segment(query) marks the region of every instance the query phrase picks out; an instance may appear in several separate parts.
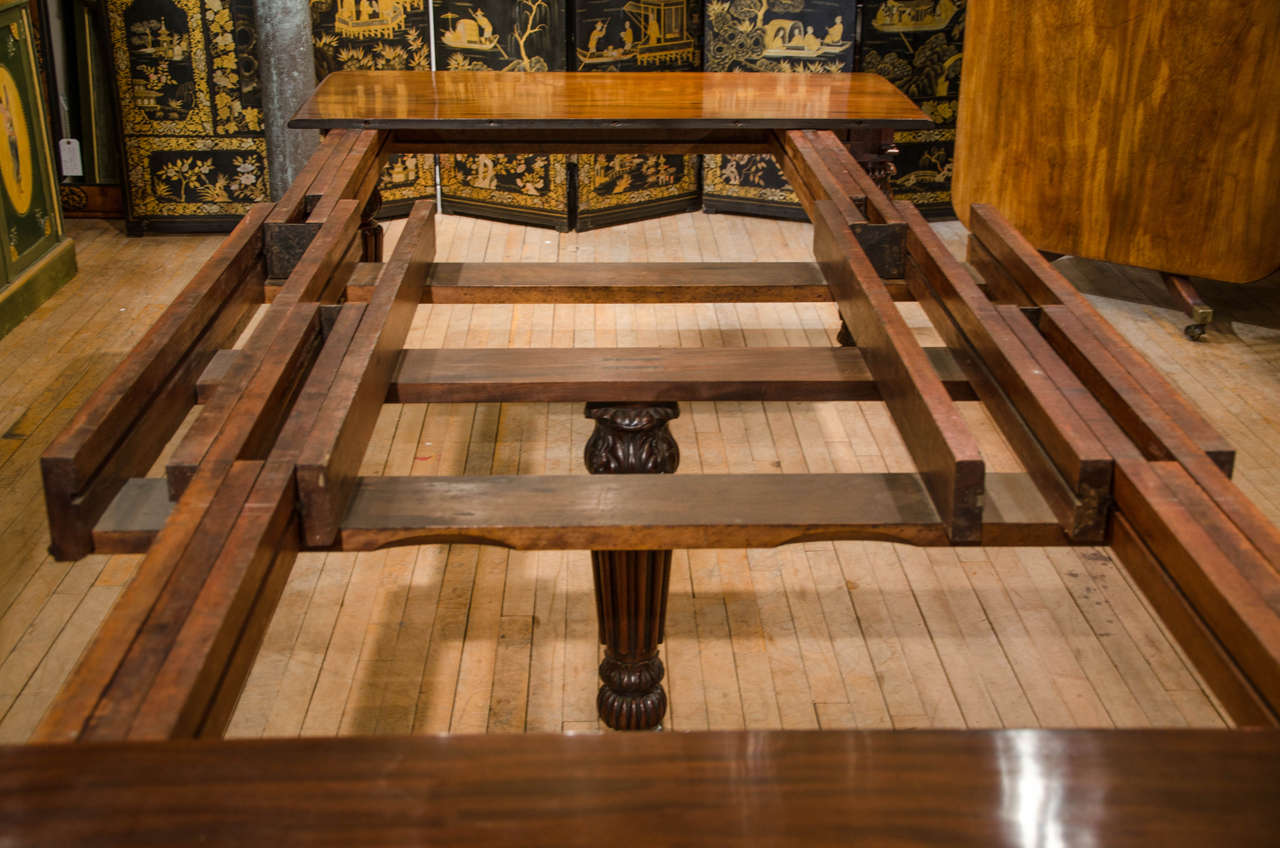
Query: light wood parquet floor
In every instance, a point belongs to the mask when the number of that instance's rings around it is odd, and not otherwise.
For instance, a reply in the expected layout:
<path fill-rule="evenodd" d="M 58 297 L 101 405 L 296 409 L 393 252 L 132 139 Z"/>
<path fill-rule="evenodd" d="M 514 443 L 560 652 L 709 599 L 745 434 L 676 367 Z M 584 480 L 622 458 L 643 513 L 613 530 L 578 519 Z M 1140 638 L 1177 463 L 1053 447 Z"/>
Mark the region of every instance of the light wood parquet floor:
<path fill-rule="evenodd" d="M 670 701 L 667 729 L 1160 726 L 1219 726 L 1226 719 L 1107 549 L 921 549 L 877 543 L 815 543 L 770 550 L 676 552 L 664 657 Z M 594 704 L 597 654 L 589 558 L 585 552 L 521 552 L 457 545 L 300 556 L 229 729 L 233 736 L 598 730 Z M 49 559 L 38 471 L 39 453 L 221 240 L 215 236 L 125 238 L 114 223 L 72 222 L 81 273 L 0 345 L 0 742 L 26 740 L 136 567 L 137 556 L 91 556 L 72 564 Z M 1239 448 L 1237 480 L 1273 520 L 1280 518 L 1280 284 L 1204 287 L 1219 316 L 1205 343 L 1191 344 L 1155 275 L 1067 258 L 1060 264 L 1102 310 Z M 830 304 L 423 306 L 408 345 L 542 347 L 831 345 L 838 322 Z M 693 403 L 671 427 L 683 451 L 680 472 L 911 471 L 911 461 L 880 403 Z M 386 405 L 366 457 L 363 474 L 583 473 L 581 451 L 591 428 L 576 404 Z M 441 215 L 437 241 L 442 261 L 794 260 L 811 258 L 809 225 L 721 215 L 687 214 L 587 233 L 569 234 Z M 993 470 L 1016 470 L 1017 463 L 978 404 L 962 405 Z M 903 308 L 924 343 L 940 343 L 914 305 Z M 958 224 L 937 225 L 958 252 L 965 236 Z"/>

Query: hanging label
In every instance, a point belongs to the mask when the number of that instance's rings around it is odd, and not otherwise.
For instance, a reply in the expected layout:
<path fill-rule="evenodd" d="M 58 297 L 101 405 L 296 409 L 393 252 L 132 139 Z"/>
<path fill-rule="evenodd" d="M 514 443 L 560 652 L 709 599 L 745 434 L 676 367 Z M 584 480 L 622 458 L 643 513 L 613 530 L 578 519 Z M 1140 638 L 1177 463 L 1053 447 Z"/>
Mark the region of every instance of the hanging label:
<path fill-rule="evenodd" d="M 64 177 L 83 176 L 83 166 L 79 140 L 72 138 L 64 138 L 59 141 L 59 149 L 61 164 L 61 172 Z"/>

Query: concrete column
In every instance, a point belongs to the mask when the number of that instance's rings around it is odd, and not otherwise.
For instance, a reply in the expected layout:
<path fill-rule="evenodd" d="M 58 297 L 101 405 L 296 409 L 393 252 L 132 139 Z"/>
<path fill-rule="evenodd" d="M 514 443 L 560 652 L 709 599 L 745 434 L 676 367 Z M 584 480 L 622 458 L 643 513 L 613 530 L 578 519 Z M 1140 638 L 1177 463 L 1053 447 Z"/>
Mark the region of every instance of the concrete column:
<path fill-rule="evenodd" d="M 320 134 L 313 130 L 290 130 L 286 125 L 288 120 L 311 93 L 316 85 L 309 4 L 298 0 L 255 0 L 260 69 L 272 199 L 279 199 L 317 146 Z"/>

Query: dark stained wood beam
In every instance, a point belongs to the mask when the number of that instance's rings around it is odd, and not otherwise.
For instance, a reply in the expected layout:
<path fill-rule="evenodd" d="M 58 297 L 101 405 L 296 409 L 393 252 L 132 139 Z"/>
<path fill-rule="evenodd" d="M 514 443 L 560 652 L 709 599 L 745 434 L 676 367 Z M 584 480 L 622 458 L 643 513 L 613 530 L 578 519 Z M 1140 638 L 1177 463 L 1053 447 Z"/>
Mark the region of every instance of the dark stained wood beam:
<path fill-rule="evenodd" d="M 606 401 L 624 398 L 630 401 L 740 400 L 789 401 L 879 400 L 882 396 L 859 350 L 851 348 L 734 348 L 730 349 L 620 348 L 614 349 L 410 349 L 403 351 L 387 396 L 388 402 L 507 402 Z M 975 396 L 946 348 L 926 349 L 931 363 L 953 399 L 972 400 Z"/>
<path fill-rule="evenodd" d="M 992 407 L 1006 401 L 1013 406 L 1012 414 L 993 413 L 997 422 L 1027 467 L 1036 469 L 1039 477 L 1052 485 L 1052 474 L 1039 468 L 1041 448 L 1065 483 L 1071 497 L 1059 499 L 1070 507 L 1062 517 L 1069 536 L 1082 541 L 1100 542 L 1105 533 L 1112 478 L 1112 457 L 1095 435 L 1079 409 L 1094 417 L 1106 417 L 1104 411 L 1065 367 L 1051 375 L 1055 358 L 1020 313 L 1011 316 L 1017 323 L 1011 326 L 1004 314 L 990 302 L 973 281 L 969 272 L 952 256 L 912 205 L 902 203 L 899 210 L 910 224 L 907 239 L 909 257 L 908 282 L 938 328 L 953 322 L 962 339 L 949 339 L 972 351 L 990 377 L 991 387 L 982 392 Z M 1023 325 L 1032 332 L 1019 334 L 1016 329 Z M 1045 364 L 1038 361 L 1037 354 L 1048 354 Z M 1035 443 L 1023 437 L 1024 425 Z"/>
<path fill-rule="evenodd" d="M 643 401 L 678 400 L 752 400 L 767 401 L 880 400 L 881 394 L 856 348 L 619 348 L 613 349 L 407 349 L 401 351 L 388 388 L 386 403 L 456 402 L 585 401 L 621 396 Z M 977 398 L 948 348 L 924 348 L 952 399 L 969 401 Z M 244 355 L 239 350 L 227 350 L 215 356 L 197 384 L 197 402 L 207 402 L 228 370 Z"/>
<path fill-rule="evenodd" d="M 980 242 L 992 258 L 1038 307 L 1060 304 L 1086 325 L 1143 391 L 1229 476 L 1234 462 L 1234 449 L 1179 392 L 1174 389 L 1163 375 L 1135 350 L 1049 262 L 991 206 L 974 204 L 971 211 L 972 238 Z"/>
<path fill-rule="evenodd" d="M 448 304 L 504 303 L 719 303 L 742 302 L 830 302 L 831 294 L 816 262 L 794 262 L 520 263 L 433 263 L 423 295 L 424 302 Z M 360 262 L 353 269 L 346 290 L 347 301 L 367 302 L 380 264 Z M 884 280 L 893 301 L 913 301 L 914 297 L 901 279 Z M 269 281 L 265 288 L 267 302 L 273 302 L 282 287 Z"/>
<path fill-rule="evenodd" d="M 925 355 L 851 231 L 844 225 L 833 205 L 822 200 L 811 213 L 815 235 L 814 250 L 843 317 L 858 344 L 907 447 L 928 488 L 953 543 L 976 543 L 981 536 L 984 464 L 975 439 L 934 372 Z"/>
<path fill-rule="evenodd" d="M 152 327 L 45 450 L 40 462 L 53 554 L 60 559 L 76 559 L 90 552 L 92 527 L 127 479 L 144 474 L 190 410 L 195 382 L 217 350 L 233 343 L 262 299 L 263 269 L 263 223 L 272 208 L 266 204 L 255 205 Z"/>
<path fill-rule="evenodd" d="M 708 475 L 666 475 L 471 477 L 362 477 L 342 524 L 341 547 L 345 550 L 370 550 L 391 545 L 453 542 L 494 544 L 519 549 L 629 549 L 766 547 L 808 540 L 871 539 L 926 545 L 946 544 L 946 531 L 919 474 Z M 979 531 L 979 539 L 996 544 L 1059 544 L 1064 538 L 1052 512 L 1031 485 L 1012 479 L 992 485 L 993 521 Z"/>
<path fill-rule="evenodd" d="M 418 201 L 414 208 L 393 254 L 378 277 L 375 290 L 329 394 L 298 457 L 297 478 L 304 535 L 312 545 L 331 544 L 354 487 L 354 479 L 387 392 L 398 357 L 413 318 L 435 249 L 435 208 L 432 202 Z"/>
<path fill-rule="evenodd" d="M 891 203 L 868 177 L 841 142 L 829 131 L 790 131 L 776 133 L 774 141 L 774 155 L 812 221 L 814 205 L 820 199 L 832 202 L 848 227 L 855 235 L 879 275 L 886 280 L 903 278 L 904 269 L 906 224 Z"/>
<path fill-rule="evenodd" d="M 1155 557 L 1265 701 L 1270 711 L 1280 713 L 1280 576 L 1230 519 L 1175 461 L 1151 462 L 1138 459 L 1117 460 L 1115 498 L 1118 510 Z"/>
<path fill-rule="evenodd" d="M 1109 543 L 1111 550 L 1158 613 L 1161 620 L 1238 727 L 1280 727 L 1280 720 L 1228 651 L 1127 519 L 1119 514 L 1114 516 Z"/>
<path fill-rule="evenodd" d="M 1226 475 L 1211 455 L 1203 449 L 1157 399 L 1123 364 L 1116 350 L 1102 341 L 1091 326 L 1062 304 L 1043 307 L 1039 325 L 1046 338 L 1071 366 L 1115 420 L 1150 459 L 1177 461 L 1231 519 L 1276 569 L 1280 570 L 1280 531 Z"/>

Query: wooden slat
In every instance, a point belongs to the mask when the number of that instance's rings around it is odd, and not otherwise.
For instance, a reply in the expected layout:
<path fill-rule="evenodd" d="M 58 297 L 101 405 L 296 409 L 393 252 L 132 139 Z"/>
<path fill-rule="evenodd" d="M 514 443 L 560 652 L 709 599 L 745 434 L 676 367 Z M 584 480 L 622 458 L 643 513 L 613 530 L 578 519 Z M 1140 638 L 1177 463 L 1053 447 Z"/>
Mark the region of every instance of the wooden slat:
<path fill-rule="evenodd" d="M 668 400 L 878 400 L 881 396 L 859 350 L 848 348 L 770 348 L 740 349 L 620 348 L 607 351 L 592 349 L 410 349 L 403 351 L 388 392 L 388 402 L 581 401 L 623 399 L 633 402 Z M 926 349 L 932 364 L 953 399 L 972 400 L 973 394 L 950 353 L 944 348 Z"/>
<path fill-rule="evenodd" d="M 980 536 L 984 464 L 975 440 L 932 369 L 924 353 L 849 230 L 843 226 L 834 207 L 823 200 L 814 209 L 815 254 L 830 285 L 841 314 L 856 339 L 906 445 L 931 494 L 953 543 L 976 542 Z"/>
<path fill-rule="evenodd" d="M 336 130 L 326 135 L 282 198 L 276 204 L 264 226 L 265 237 L 264 252 L 268 277 L 272 279 L 288 278 L 320 229 L 322 221 L 307 221 L 308 216 L 338 172 L 360 133 L 346 130 Z"/>
<path fill-rule="evenodd" d="M 423 290 L 424 302 L 459 304 L 496 303 L 649 303 L 799 302 L 831 301 L 831 294 L 817 265 L 811 262 L 681 262 L 661 263 L 446 262 L 433 264 L 428 277 L 429 287 Z M 359 262 L 352 271 L 346 291 L 347 301 L 368 302 L 379 263 Z M 886 287 L 894 301 L 909 301 L 914 298 L 902 280 L 885 280 Z M 267 303 L 273 301 L 281 286 L 268 283 L 265 290 Z"/>
<path fill-rule="evenodd" d="M 811 139 L 800 131 L 779 132 L 775 137 L 777 143 L 774 155 L 789 183 L 802 199 L 802 205 L 808 208 L 819 200 L 829 200 L 839 213 L 845 225 L 851 229 L 867 221 L 864 211 L 866 200 L 865 195 L 855 195 L 848 193 L 848 184 L 837 181 L 824 160 L 815 150 Z"/>
<path fill-rule="evenodd" d="M 880 189 L 843 144 L 830 131 L 804 131 L 805 136 L 811 140 L 818 155 L 822 156 L 838 179 L 848 181 L 846 190 L 865 197 L 863 212 L 870 224 L 905 228 L 905 221 L 895 203 Z"/>
<path fill-rule="evenodd" d="M 1157 611 L 1161 621 L 1169 630 L 1238 727 L 1280 727 L 1280 721 L 1220 641 L 1124 516 L 1117 513 L 1113 520 L 1110 547 L 1144 595 Z"/>
<path fill-rule="evenodd" d="M 1116 466 L 1115 504 L 1243 672 L 1275 713 L 1280 700 L 1280 577 L 1177 463 L 1118 460 Z"/>
<path fill-rule="evenodd" d="M 982 541 L 985 546 L 1059 545 L 1067 543 L 1067 538 L 1055 522 L 1055 515 L 1041 491 L 1041 487 L 1028 473 L 988 473 L 985 478 L 987 490 Z M 160 481 L 138 480 L 138 489 L 145 489 L 149 494 L 136 496 L 145 497 L 156 507 L 131 520 L 109 525 L 104 519 L 95 530 L 95 538 L 101 538 L 105 546 L 118 553 L 145 553 L 169 514 L 166 507 L 169 503 L 152 483 Z"/>
<path fill-rule="evenodd" d="M 92 714 L 172 575 L 173 570 L 193 541 L 222 485 L 232 469 L 232 463 L 211 463 L 191 481 L 169 519 L 159 531 L 148 555 L 138 567 L 138 572 L 123 593 L 33 735 L 35 741 L 70 742 L 80 738 Z"/>
<path fill-rule="evenodd" d="M 221 349 L 216 351 L 202 371 L 195 384 L 195 403 L 201 405 L 210 403 L 219 385 L 226 381 L 229 374 L 246 366 L 246 353 L 239 349 Z"/>
<path fill-rule="evenodd" d="M 603 352 L 591 349 L 407 349 L 401 352 L 385 402 L 498 402 L 524 400 L 591 400 L 605 395 L 644 400 L 681 399 L 877 400 L 882 398 L 858 350 L 851 348 L 698 349 L 694 348 L 619 348 Z M 951 351 L 943 347 L 927 347 L 926 354 L 953 400 L 973 401 L 977 397 Z M 219 351 L 196 384 L 197 397 L 202 404 L 212 398 L 223 376 L 246 355 L 242 350 Z"/>
<path fill-rule="evenodd" d="M 275 205 L 267 219 L 267 223 L 276 225 L 301 221 L 307 217 L 306 203 L 308 197 L 323 194 L 315 190 L 326 184 L 350 151 L 359 133 L 347 130 L 334 130 L 323 136 L 318 147 L 297 175 L 285 193 Z"/>
<path fill-rule="evenodd" d="M 362 200 L 344 199 L 335 202 L 319 230 L 272 301 L 273 306 L 313 301 L 337 302 L 361 254 L 360 238 L 356 237 L 361 214 Z"/>
<path fill-rule="evenodd" d="M 261 458 L 267 454 L 267 441 L 275 432 L 288 410 L 287 404 L 320 346 L 319 322 L 316 304 L 304 303 L 290 307 L 273 305 L 257 328 L 246 350 L 247 354 L 219 388 L 174 449 L 166 466 L 171 498 L 178 497 L 206 459 L 231 460 L 243 457 L 248 449 L 256 450 Z"/>
<path fill-rule="evenodd" d="M 1008 442 L 1032 481 L 1068 533 L 1077 539 L 1084 528 L 1089 526 L 1092 511 L 1084 507 L 1015 407 L 1012 401 L 934 293 L 927 285 L 923 273 L 913 258 L 907 257 L 907 283 L 917 289 L 919 301 L 935 329 L 950 348 L 958 365 L 981 403 Z M 984 516 L 990 507 L 984 503 Z"/>
<path fill-rule="evenodd" d="M 791 131 L 777 134 L 775 157 L 793 187 L 799 185 L 798 197 L 812 220 L 813 206 L 817 200 L 826 199 L 834 203 L 848 227 L 852 230 L 880 276 L 889 279 L 901 278 L 904 272 L 905 224 L 890 202 L 865 174 L 849 152 L 830 132 Z"/>
<path fill-rule="evenodd" d="M 190 403 L 192 385 L 214 350 L 229 343 L 247 319 L 252 303 L 260 300 L 262 235 L 261 226 L 271 207 L 263 203 L 254 207 L 106 381 L 99 387 L 41 457 L 41 469 L 55 555 L 71 559 L 87 554 L 91 527 L 124 479 L 144 472 L 177 426 Z M 131 439 L 144 442 L 131 458 L 120 457 L 113 474 L 103 474 L 103 467 L 121 448 L 121 441 Z M 72 502 L 97 474 L 106 478 L 101 484 L 102 490 L 92 495 L 93 506 L 74 507 Z"/>
<path fill-rule="evenodd" d="M 112 674 L 80 737 L 84 740 L 112 740 L 124 738 L 135 714 L 170 647 L 173 633 L 180 627 L 222 546 L 225 538 L 236 522 L 262 466 L 260 461 L 235 462 L 214 494 L 181 553 L 176 555 L 167 548 L 160 547 L 149 557 L 161 570 L 167 565 L 169 576 Z"/>
<path fill-rule="evenodd" d="M 803 475 L 638 475 L 478 477 L 362 477 L 342 525 L 341 545 L 344 550 L 369 550 L 390 545 L 456 542 L 495 544 L 518 549 L 589 549 L 767 547 L 801 541 L 829 539 L 878 539 L 926 545 L 946 544 L 946 533 L 919 474 L 811 474 Z M 1027 545 L 1062 538 L 1055 518 L 1042 502 L 1005 503 L 997 510 L 1008 517 L 1004 526 L 991 525 L 992 538 L 1011 545 L 1019 535 Z M 1023 485 L 1013 491 L 1035 493 Z"/>
<path fill-rule="evenodd" d="M 335 536 L 369 438 L 388 390 L 399 352 L 410 327 L 435 250 L 434 203 L 422 201 L 416 202 L 392 256 L 384 267 L 353 343 L 298 461 L 297 477 L 305 538 L 311 544 L 329 544 Z"/>
<path fill-rule="evenodd" d="M 252 497 L 261 487 L 262 461 L 233 461 L 271 407 L 289 408 L 288 399 L 271 386 L 259 385 L 271 368 L 263 368 L 246 391 L 169 520 L 165 522 L 133 582 L 75 673 L 63 699 L 66 705 L 50 713 L 45 731 L 53 738 L 124 739 L 159 673 L 175 664 L 187 675 L 198 675 L 206 698 L 222 677 L 222 669 L 199 662 L 190 650 L 172 658 L 174 644 L 198 598 L 223 586 L 216 565 L 231 556 L 266 552 L 272 560 L 281 546 L 279 533 L 265 545 L 230 544 L 242 540 L 236 532 L 246 522 L 254 524 L 266 517 L 277 532 L 290 517 L 291 509 L 271 510 Z M 339 360 L 352 333 L 364 306 L 347 306 L 333 328 L 338 352 L 329 358 Z M 268 469 L 280 500 L 292 493 L 292 464 L 276 462 Z M 222 617 L 226 631 L 199 642 L 201 651 L 214 652 L 242 629 L 232 616 Z M 287 386 L 291 382 L 290 367 L 277 369 L 276 383 Z M 308 399 L 317 408 L 326 391 L 313 389 Z M 287 364 L 305 374 L 310 363 L 304 359 Z M 177 690 L 172 685 L 162 691 L 171 695 Z M 208 710 L 196 708 L 197 719 Z M 142 536 L 135 525 L 133 535 Z"/>
<path fill-rule="evenodd" d="M 1037 302 L 1016 282 L 977 237 L 970 236 L 966 243 L 966 260 L 975 270 L 986 284 L 990 299 L 998 303 L 1030 307 L 1036 306 Z"/>
<path fill-rule="evenodd" d="M 186 610 L 179 625 L 164 629 L 156 639 L 163 647 L 163 663 L 157 668 L 127 732 L 129 739 L 160 739 L 219 730 L 225 716 L 213 719 L 216 730 L 206 725 L 218 702 L 235 701 L 292 565 L 298 542 L 294 474 L 296 460 L 333 383 L 366 308 L 362 304 L 343 305 L 293 407 L 235 522 L 194 597 L 185 598 Z"/>
<path fill-rule="evenodd" d="M 327 223 L 337 211 L 339 203 L 345 200 L 354 200 L 361 211 L 379 180 L 387 137 L 385 133 L 373 130 L 363 130 L 359 131 L 338 167 L 326 166 L 332 172 L 322 195 L 307 218 L 308 223 Z"/>
<path fill-rule="evenodd" d="M 162 478 L 135 478 L 126 482 L 94 528 L 93 548 L 96 553 L 125 553 L 145 551 L 172 511 L 174 504 L 169 498 L 167 482 Z"/>
<path fill-rule="evenodd" d="M 799 302 L 830 299 L 823 277 L 814 262 L 660 262 L 656 263 L 436 263 L 431 267 L 430 288 L 423 293 L 434 303 L 613 302 Z"/>
<path fill-rule="evenodd" d="M 1178 424 L 1113 355 L 1115 351 L 1100 340 L 1086 323 L 1062 306 L 1047 306 L 1042 310 L 1041 327 L 1046 336 L 1131 437 L 1145 450 L 1150 459 L 1176 459 L 1249 539 L 1276 569 L 1280 571 L 1280 530 L 1229 480 L 1220 467 Z"/>
<path fill-rule="evenodd" d="M 1016 282 L 1023 288 L 1037 305 L 1062 304 L 1087 325 L 1136 382 L 1181 429 L 1230 476 L 1234 460 L 1234 451 L 1225 440 L 1150 363 L 1145 360 L 1039 252 L 992 207 L 974 203 L 971 213 L 972 236 L 978 239 Z"/>
<path fill-rule="evenodd" d="M 1099 541 L 1104 534 L 1112 474 L 1112 459 L 1075 407 L 1094 401 L 1079 382 L 1061 388 L 1040 365 L 994 305 L 977 289 L 968 272 L 949 252 L 914 207 L 903 203 L 900 210 L 910 225 L 906 243 L 912 263 L 910 271 L 920 270 L 919 284 L 927 285 L 948 314 L 944 318 L 954 321 L 997 384 L 1064 479 L 1081 508 L 1073 510 L 1067 530 L 1075 539 Z M 1019 445 L 1033 463 L 1035 450 Z M 1006 429 L 1017 430 L 1018 424 L 1005 418 Z M 927 295 L 922 289 L 916 293 L 922 303 Z"/>

